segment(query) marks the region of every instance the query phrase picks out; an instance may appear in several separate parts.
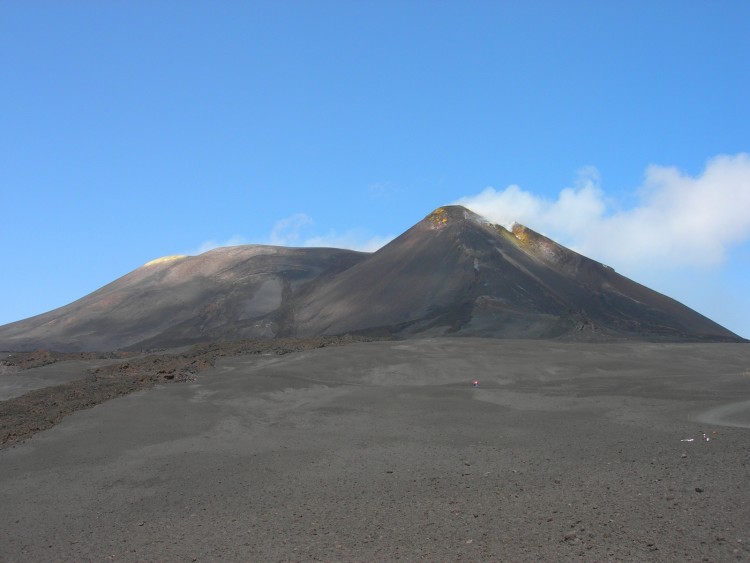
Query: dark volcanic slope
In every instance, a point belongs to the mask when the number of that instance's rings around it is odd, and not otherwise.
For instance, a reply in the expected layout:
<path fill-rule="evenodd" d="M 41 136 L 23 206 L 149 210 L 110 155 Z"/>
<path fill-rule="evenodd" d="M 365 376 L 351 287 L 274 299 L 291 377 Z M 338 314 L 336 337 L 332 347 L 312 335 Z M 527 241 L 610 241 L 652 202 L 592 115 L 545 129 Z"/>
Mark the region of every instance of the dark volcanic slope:
<path fill-rule="evenodd" d="M 628 336 L 642 338 L 736 340 L 737 336 L 685 306 L 620 275 L 610 268 L 567 249 L 523 226 L 516 225 L 512 232 L 488 222 L 462 207 L 452 206 L 438 209 L 390 244 L 305 297 L 297 312 L 298 334 L 340 333 L 378 329 L 382 332 L 408 334 L 420 333 L 478 335 L 509 337 L 557 337 L 568 335 L 587 338 Z"/>
<path fill-rule="evenodd" d="M 21 350 L 44 348 L 66 351 L 115 349 L 133 346 L 146 347 L 161 347 L 211 339 L 270 338 L 289 332 L 290 303 L 296 291 L 313 280 L 332 275 L 363 259 L 367 254 L 347 250 L 316 248 L 299 249 L 252 245 L 216 249 L 195 257 L 179 257 L 157 260 L 134 271 L 74 303 L 35 317 L 0 327 L 0 349 Z"/>
<path fill-rule="evenodd" d="M 683 305 L 617 274 L 610 268 L 578 254 L 519 224 L 510 231 L 488 222 L 459 205 L 440 208 L 373 255 L 337 249 L 293 249 L 264 246 L 248 246 L 217 249 L 199 256 L 156 261 L 63 308 L 0 328 L 0 349 L 24 350 L 42 347 L 61 350 L 103 350 L 127 347 L 162 347 L 213 339 L 300 337 L 354 333 L 406 336 L 417 334 L 449 334 L 537 338 L 632 338 L 678 340 L 741 340 L 738 336 Z"/>

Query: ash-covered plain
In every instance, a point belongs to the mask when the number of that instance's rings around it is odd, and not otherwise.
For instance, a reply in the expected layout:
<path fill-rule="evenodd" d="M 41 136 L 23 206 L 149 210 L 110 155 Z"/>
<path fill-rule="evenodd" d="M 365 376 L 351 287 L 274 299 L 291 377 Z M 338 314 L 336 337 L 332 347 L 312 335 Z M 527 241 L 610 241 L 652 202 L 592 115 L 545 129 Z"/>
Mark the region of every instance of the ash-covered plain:
<path fill-rule="evenodd" d="M 279 355 L 272 352 L 220 356 L 185 381 L 134 392 L 67 416 L 57 426 L 0 451 L 0 558 L 4 561 L 86 560 L 427 561 L 727 561 L 748 559 L 750 508 L 750 349 L 743 343 L 694 344 L 632 342 L 592 343 L 470 338 L 441 338 L 352 343 Z M 65 367 L 66 382 L 74 368 Z"/>

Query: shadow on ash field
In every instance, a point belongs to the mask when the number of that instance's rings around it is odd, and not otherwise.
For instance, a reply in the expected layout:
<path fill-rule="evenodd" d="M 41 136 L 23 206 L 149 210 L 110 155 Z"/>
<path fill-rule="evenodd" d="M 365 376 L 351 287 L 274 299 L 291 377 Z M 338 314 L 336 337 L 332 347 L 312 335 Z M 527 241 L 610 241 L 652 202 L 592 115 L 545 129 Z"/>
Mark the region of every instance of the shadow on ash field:
<path fill-rule="evenodd" d="M 57 425 L 0 452 L 0 561 L 77 560 L 434 561 L 645 560 L 748 560 L 750 512 L 750 346 L 743 344 L 594 344 L 472 339 L 432 339 L 358 343 L 279 354 L 274 352 L 217 356 L 177 384 L 165 385 L 157 379 L 131 393 L 67 416 Z M 28 370 L 32 388 L 73 379 L 73 367 L 60 365 Z M 106 371 L 112 360 L 80 360 Z M 8 385 L 23 388 L 18 371 Z"/>

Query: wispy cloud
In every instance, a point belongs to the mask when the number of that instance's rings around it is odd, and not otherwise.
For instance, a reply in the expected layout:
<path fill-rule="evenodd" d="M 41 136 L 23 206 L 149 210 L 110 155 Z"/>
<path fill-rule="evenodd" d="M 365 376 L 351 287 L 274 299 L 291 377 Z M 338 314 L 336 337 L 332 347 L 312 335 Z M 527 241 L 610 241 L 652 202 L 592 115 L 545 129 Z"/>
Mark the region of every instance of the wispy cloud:
<path fill-rule="evenodd" d="M 378 182 L 368 185 L 368 191 L 369 197 L 372 199 L 390 199 L 393 192 L 393 187 L 390 182 Z"/>
<path fill-rule="evenodd" d="M 221 247 L 235 246 L 249 244 L 249 241 L 245 238 L 239 235 L 234 235 L 228 239 L 223 241 L 211 240 L 206 241 L 201 244 L 195 249 L 186 253 L 189 255 L 196 255 Z"/>
<path fill-rule="evenodd" d="M 276 222 L 268 236 L 252 241 L 241 235 L 236 235 L 225 241 L 210 240 L 206 241 L 186 254 L 195 255 L 220 247 L 248 244 L 263 244 L 292 247 L 326 247 L 350 249 L 367 252 L 373 252 L 392 240 L 394 236 L 374 236 L 366 231 L 357 229 L 340 232 L 329 230 L 327 234 L 319 235 L 314 232 L 314 220 L 305 213 L 297 213 L 281 219 Z"/>
<path fill-rule="evenodd" d="M 732 156 L 719 156 L 709 161 L 701 174 L 693 178 L 672 167 L 652 165 L 646 170 L 644 184 L 637 189 L 638 202 L 629 209 L 619 209 L 617 201 L 606 195 L 596 169 L 588 168 L 582 171 L 575 186 L 562 189 L 555 199 L 542 198 L 513 185 L 499 191 L 490 187 L 478 194 L 461 198 L 457 202 L 493 221 L 507 226 L 516 221 L 544 233 L 584 254 L 618 267 L 639 270 L 647 268 L 665 269 L 714 266 L 723 263 L 730 248 L 750 239 L 750 155 L 742 153 Z"/>
<path fill-rule="evenodd" d="M 324 235 L 314 233 L 314 221 L 306 214 L 299 213 L 279 220 L 274 227 L 269 237 L 269 244 L 285 246 L 322 247 L 343 248 L 371 252 L 376 250 L 394 238 L 388 237 L 373 236 L 365 231 L 359 229 L 349 230 L 341 233 L 331 229 Z"/>
<path fill-rule="evenodd" d="M 303 238 L 305 232 L 315 224 L 312 218 L 303 213 L 297 213 L 277 221 L 270 234 L 267 242 L 272 245 L 283 246 L 303 246 L 300 242 Z"/>
<path fill-rule="evenodd" d="M 352 231 L 348 231 L 340 234 L 332 231 L 326 235 L 312 237 L 306 240 L 304 246 L 309 247 L 322 247 L 343 248 L 368 252 L 374 252 L 395 238 L 390 236 L 383 237 L 377 236 L 368 236 L 364 232 Z"/>

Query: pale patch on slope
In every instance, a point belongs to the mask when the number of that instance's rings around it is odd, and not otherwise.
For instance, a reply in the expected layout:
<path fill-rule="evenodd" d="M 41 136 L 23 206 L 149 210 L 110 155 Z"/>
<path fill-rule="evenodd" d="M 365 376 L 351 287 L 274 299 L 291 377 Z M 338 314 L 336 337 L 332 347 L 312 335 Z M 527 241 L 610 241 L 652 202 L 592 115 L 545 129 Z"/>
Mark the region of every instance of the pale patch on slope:
<path fill-rule="evenodd" d="M 161 257 L 150 261 L 143 265 L 146 267 L 168 262 L 179 260 L 187 257 L 187 255 L 170 255 L 168 256 Z"/>

